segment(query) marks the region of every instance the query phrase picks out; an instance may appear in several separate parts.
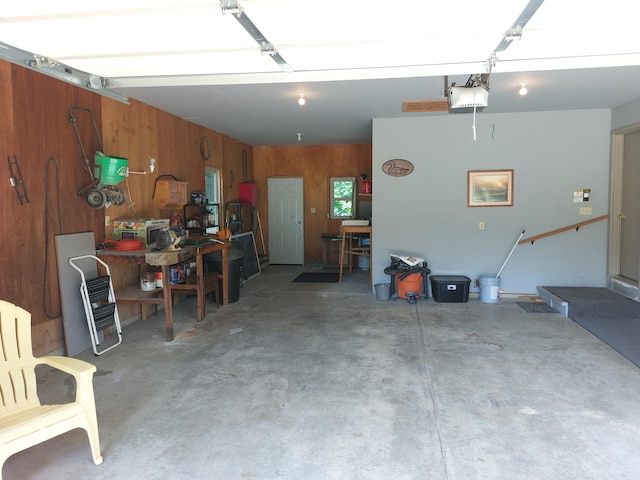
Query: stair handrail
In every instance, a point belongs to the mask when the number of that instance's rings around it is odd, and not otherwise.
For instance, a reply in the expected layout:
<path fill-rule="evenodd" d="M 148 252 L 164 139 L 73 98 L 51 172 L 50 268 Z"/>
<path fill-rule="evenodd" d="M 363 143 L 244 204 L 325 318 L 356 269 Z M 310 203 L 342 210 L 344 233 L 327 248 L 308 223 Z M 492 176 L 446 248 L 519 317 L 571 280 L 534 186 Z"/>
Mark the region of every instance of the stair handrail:
<path fill-rule="evenodd" d="M 567 231 L 575 229 L 577 232 L 580 227 L 601 221 L 608 219 L 608 215 L 604 215 L 599 217 L 598 217 L 581 222 L 548 232 L 532 237 L 519 241 L 518 245 L 529 243 L 533 244 L 537 240 L 554 235 Z"/>

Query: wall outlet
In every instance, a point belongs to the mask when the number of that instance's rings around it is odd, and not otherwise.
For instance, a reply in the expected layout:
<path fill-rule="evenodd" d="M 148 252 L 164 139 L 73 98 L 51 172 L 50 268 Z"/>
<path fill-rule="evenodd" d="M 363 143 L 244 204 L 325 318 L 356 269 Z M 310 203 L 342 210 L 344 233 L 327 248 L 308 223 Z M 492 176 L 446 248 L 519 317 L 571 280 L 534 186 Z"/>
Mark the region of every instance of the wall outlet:
<path fill-rule="evenodd" d="M 483 221 L 479 222 L 478 228 L 481 230 L 484 230 L 485 226 L 485 222 L 481 222 Z"/>
<path fill-rule="evenodd" d="M 592 207 L 580 207 L 580 215 L 592 215 Z"/>
<path fill-rule="evenodd" d="M 105 215 L 105 226 L 110 226 L 110 217 L 109 215 Z"/>
<path fill-rule="evenodd" d="M 311 207 L 310 209 L 310 213 L 315 214 L 317 210 L 316 209 L 315 207 Z"/>

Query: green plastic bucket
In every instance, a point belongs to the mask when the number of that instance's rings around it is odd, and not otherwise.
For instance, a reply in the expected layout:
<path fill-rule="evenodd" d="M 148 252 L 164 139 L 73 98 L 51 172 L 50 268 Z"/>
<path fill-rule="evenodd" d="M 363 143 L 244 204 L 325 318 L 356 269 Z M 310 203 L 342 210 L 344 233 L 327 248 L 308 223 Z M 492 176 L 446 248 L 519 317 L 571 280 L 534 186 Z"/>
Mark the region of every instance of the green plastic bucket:
<path fill-rule="evenodd" d="M 103 185 L 114 185 L 118 184 L 124 180 L 126 176 L 128 164 L 128 159 L 121 157 L 113 156 L 109 156 L 96 152 L 94 156 L 95 167 L 94 170 L 94 174 Z"/>

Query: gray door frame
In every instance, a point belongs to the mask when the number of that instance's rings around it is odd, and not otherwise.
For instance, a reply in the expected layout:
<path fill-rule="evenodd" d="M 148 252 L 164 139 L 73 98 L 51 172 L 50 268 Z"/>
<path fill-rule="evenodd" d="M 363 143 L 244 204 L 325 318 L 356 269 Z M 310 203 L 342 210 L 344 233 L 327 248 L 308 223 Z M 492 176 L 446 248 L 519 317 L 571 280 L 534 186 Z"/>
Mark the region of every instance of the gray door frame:
<path fill-rule="evenodd" d="M 620 275 L 622 226 L 622 220 L 619 216 L 623 213 L 623 187 L 624 145 L 625 135 L 632 133 L 640 132 L 640 123 L 612 132 L 611 151 L 610 184 L 609 243 L 607 278 L 607 286 L 613 290 L 635 300 L 640 301 L 640 283 Z"/>

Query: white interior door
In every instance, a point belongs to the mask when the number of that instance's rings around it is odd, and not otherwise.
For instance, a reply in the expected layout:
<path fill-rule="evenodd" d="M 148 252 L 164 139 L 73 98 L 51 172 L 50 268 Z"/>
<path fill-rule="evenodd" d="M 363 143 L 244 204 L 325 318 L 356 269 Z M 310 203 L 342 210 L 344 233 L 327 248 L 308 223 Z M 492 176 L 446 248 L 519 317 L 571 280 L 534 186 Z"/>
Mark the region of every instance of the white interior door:
<path fill-rule="evenodd" d="M 624 141 L 622 195 L 622 208 L 619 214 L 620 224 L 620 256 L 619 275 L 638 282 L 640 278 L 640 190 L 638 186 L 640 182 L 640 132 L 625 134 Z"/>
<path fill-rule="evenodd" d="M 268 211 L 269 241 L 269 263 L 274 264 L 291 264 L 304 265 L 304 221 L 303 192 L 303 179 L 299 177 L 291 178 L 283 178 L 275 177 L 267 179 L 268 185 Z"/>

